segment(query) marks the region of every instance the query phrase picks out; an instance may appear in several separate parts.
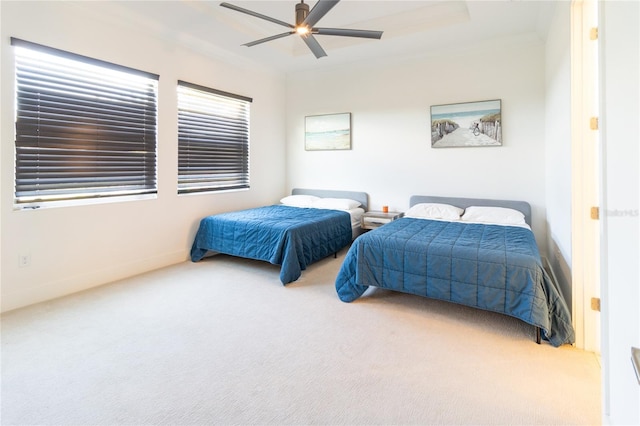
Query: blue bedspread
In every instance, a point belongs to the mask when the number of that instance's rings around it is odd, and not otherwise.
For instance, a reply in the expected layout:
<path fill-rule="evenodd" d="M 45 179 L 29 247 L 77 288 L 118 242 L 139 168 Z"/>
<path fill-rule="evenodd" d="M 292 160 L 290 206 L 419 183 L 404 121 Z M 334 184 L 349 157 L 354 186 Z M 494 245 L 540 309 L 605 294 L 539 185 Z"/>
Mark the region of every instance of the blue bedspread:
<path fill-rule="evenodd" d="M 281 205 L 272 205 L 245 210 L 219 214 L 206 217 L 202 219 L 191 249 L 191 259 L 195 262 L 201 259 L 209 251 L 265 261 L 281 266 L 280 280 L 284 284 L 297 280 L 308 265 L 338 251 L 352 242 L 352 232 L 350 214 L 343 211 L 293 207 Z"/>
<path fill-rule="evenodd" d="M 461 223 L 408 218 L 402 218 L 362 235 L 355 240 L 346 256 L 335 283 L 337 292 L 341 301 L 350 302 L 361 296 L 370 285 L 447 301 L 509 315 L 542 329 L 542 337 L 555 346 L 574 342 L 574 332 L 569 311 L 560 291 L 543 269 L 533 233 L 528 229 L 517 227 Z"/>

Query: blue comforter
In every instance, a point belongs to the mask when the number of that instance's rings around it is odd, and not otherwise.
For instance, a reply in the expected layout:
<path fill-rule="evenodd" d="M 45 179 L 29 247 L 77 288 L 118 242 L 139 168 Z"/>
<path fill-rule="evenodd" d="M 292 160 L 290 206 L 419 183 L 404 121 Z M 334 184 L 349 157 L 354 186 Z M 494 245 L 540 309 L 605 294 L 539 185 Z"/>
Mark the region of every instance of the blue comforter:
<path fill-rule="evenodd" d="M 346 256 L 335 283 L 338 296 L 342 301 L 350 302 L 361 296 L 370 285 L 447 301 L 513 316 L 542 330 L 542 337 L 555 346 L 574 342 L 574 332 L 569 311 L 560 291 L 543 269 L 538 249 L 532 232 L 525 228 L 506 226 L 474 224 L 407 218 L 402 218 L 362 235 L 355 240 Z"/>
<path fill-rule="evenodd" d="M 191 249 L 191 260 L 195 262 L 203 258 L 207 251 L 212 251 L 242 257 L 266 261 L 281 266 L 280 280 L 284 284 L 297 280 L 301 276 L 301 272 L 310 264 L 340 250 L 352 242 L 352 232 L 350 214 L 343 211 L 293 207 L 281 205 L 272 205 L 245 210 L 219 214 L 206 217 L 202 219 Z"/>

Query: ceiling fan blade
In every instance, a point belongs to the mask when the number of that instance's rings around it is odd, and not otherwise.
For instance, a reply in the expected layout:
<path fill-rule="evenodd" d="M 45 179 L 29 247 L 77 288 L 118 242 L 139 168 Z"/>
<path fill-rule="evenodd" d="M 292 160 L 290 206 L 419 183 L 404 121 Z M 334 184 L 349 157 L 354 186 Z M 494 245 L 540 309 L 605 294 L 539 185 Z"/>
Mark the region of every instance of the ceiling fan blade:
<path fill-rule="evenodd" d="M 376 39 L 380 39 L 382 37 L 383 31 L 362 30 L 354 29 L 347 29 L 325 28 L 312 28 L 312 34 L 325 35 L 342 36 L 355 37 Z"/>
<path fill-rule="evenodd" d="M 312 27 L 327 13 L 340 1 L 338 0 L 319 0 L 312 9 L 309 13 L 306 18 L 302 23 L 303 27 L 304 25 Z"/>
<path fill-rule="evenodd" d="M 291 32 L 282 33 L 277 35 L 272 36 L 261 39 L 247 43 L 243 44 L 243 46 L 251 47 L 252 46 L 266 42 L 277 39 L 285 37 L 295 33 L 295 31 L 291 31 Z"/>
<path fill-rule="evenodd" d="M 324 50 L 313 36 L 313 35 L 310 34 L 306 35 L 301 36 L 301 37 L 307 45 L 317 58 L 327 56 L 326 52 Z"/>
<path fill-rule="evenodd" d="M 259 18 L 278 24 L 284 26 L 291 28 L 295 28 L 293 25 L 265 15 L 228 3 L 222 2 L 220 6 L 234 10 L 243 13 Z"/>

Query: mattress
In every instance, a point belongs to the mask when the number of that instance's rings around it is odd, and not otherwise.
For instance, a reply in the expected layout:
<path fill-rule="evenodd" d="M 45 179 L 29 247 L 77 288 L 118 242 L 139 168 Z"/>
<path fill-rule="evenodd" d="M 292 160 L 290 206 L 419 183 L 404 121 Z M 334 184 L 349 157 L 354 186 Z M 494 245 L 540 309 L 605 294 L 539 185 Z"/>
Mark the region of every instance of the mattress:
<path fill-rule="evenodd" d="M 350 302 L 360 298 L 369 285 L 446 301 L 509 315 L 540 328 L 545 339 L 555 346 L 573 342 L 575 338 L 568 308 L 558 287 L 544 271 L 533 233 L 527 227 L 475 224 L 408 218 L 401 218 L 358 237 L 348 251 L 335 283 L 337 294 L 342 301 Z"/>
<path fill-rule="evenodd" d="M 284 284 L 297 280 L 309 264 L 335 253 L 352 242 L 353 228 L 352 214 L 344 211 L 274 205 L 214 215 L 202 218 L 191 249 L 191 259 L 195 262 L 201 260 L 208 251 L 264 261 L 281 266 L 280 280 Z"/>

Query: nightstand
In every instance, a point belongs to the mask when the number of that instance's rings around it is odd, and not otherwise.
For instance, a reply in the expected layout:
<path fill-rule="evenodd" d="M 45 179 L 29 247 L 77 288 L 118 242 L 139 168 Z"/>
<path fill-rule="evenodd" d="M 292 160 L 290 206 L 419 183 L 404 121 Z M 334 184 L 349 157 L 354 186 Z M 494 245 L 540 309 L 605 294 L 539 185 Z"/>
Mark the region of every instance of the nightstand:
<path fill-rule="evenodd" d="M 401 218 L 404 214 L 401 212 L 390 212 L 386 213 L 379 211 L 370 211 L 364 213 L 361 218 L 361 228 L 367 230 L 375 229 L 394 220 Z"/>

